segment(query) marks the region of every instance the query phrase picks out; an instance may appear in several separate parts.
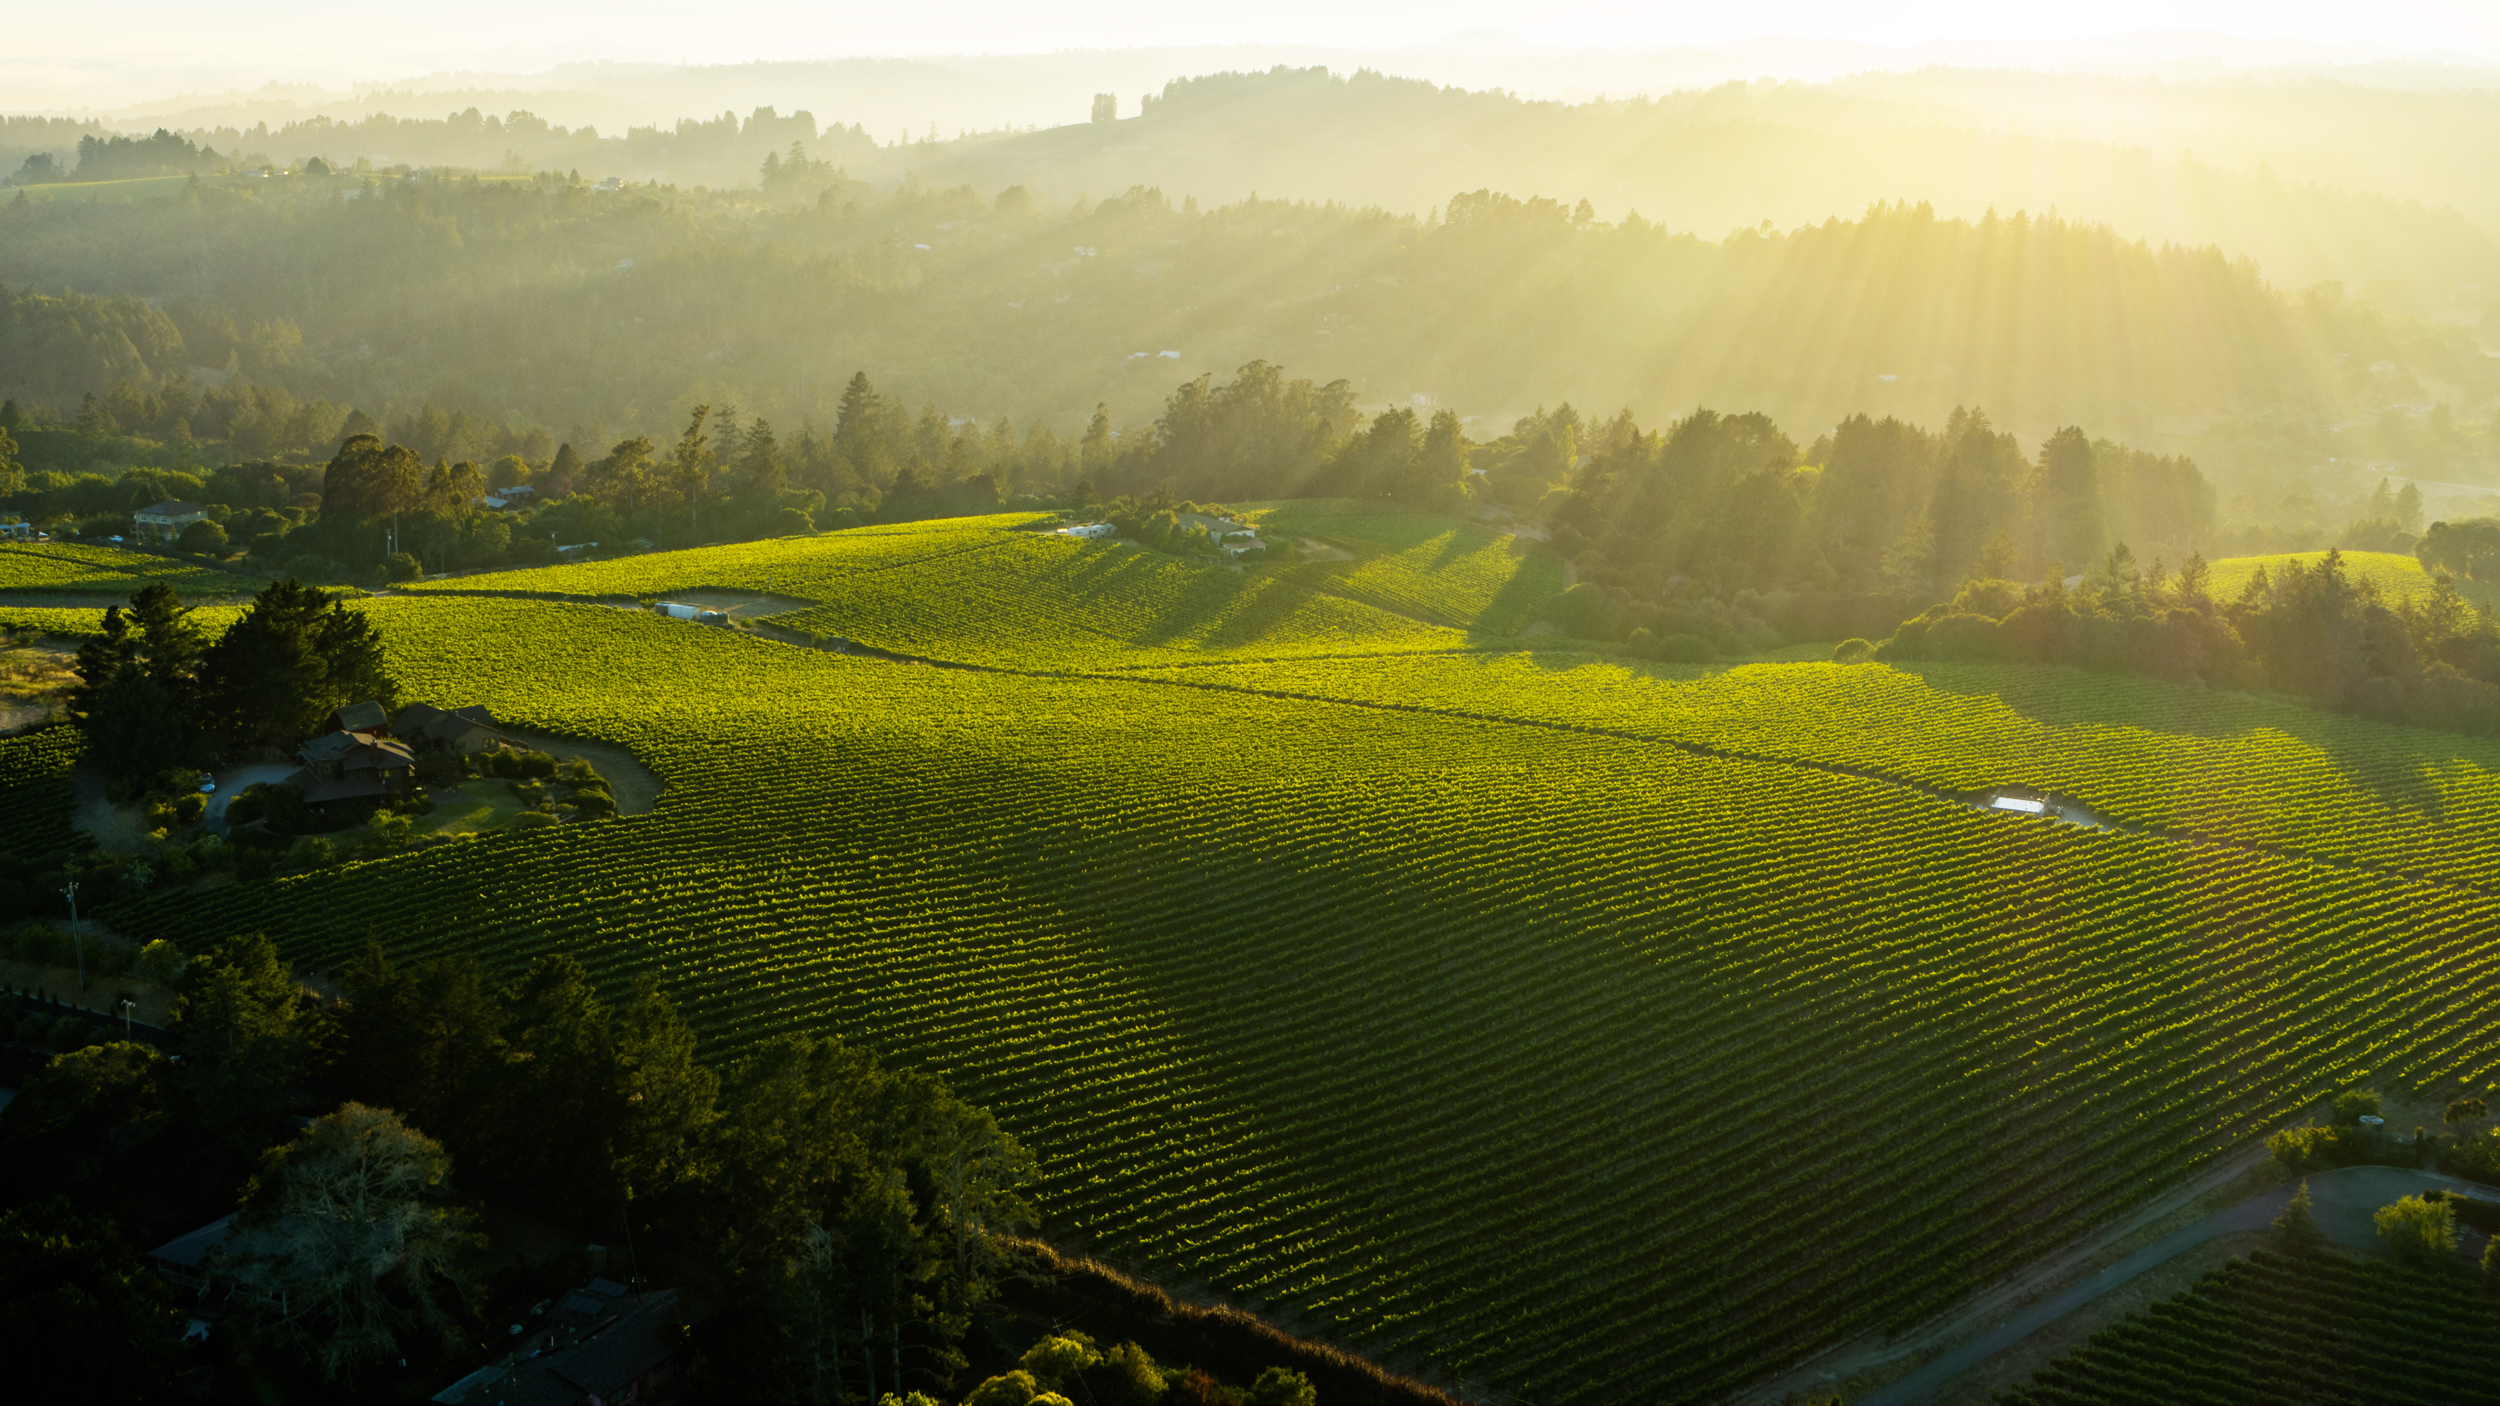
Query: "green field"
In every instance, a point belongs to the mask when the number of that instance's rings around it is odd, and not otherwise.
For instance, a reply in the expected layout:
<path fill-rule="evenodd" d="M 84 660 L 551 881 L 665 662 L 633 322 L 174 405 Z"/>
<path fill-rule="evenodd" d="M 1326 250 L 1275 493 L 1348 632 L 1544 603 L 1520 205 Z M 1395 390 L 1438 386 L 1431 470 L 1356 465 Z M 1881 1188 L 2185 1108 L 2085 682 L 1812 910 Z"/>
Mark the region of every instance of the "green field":
<path fill-rule="evenodd" d="M 2022 1388 L 1998 1398 L 2012 1406 L 2122 1406 L 2126 1403 L 2451 1403 L 2484 1399 L 2500 1379 L 2500 1297 L 2463 1269 L 2409 1270 L 2384 1261 L 2355 1262 L 2329 1256 L 2300 1260 L 2262 1252 L 2209 1275 L 2192 1289 L 2093 1337 L 2087 1347 L 2050 1365 Z"/>
<path fill-rule="evenodd" d="M 159 579 L 193 600 L 226 598 L 253 593 L 266 584 L 265 580 L 197 565 L 177 559 L 103 545 L 0 542 L 0 603 L 5 603 L 9 593 L 93 595 L 102 598 L 124 597 Z"/>
<path fill-rule="evenodd" d="M 1352 513 L 1362 505 L 1324 504 L 1325 511 L 1290 517 L 1294 529 L 1356 553 L 1355 559 L 1237 568 L 1196 563 L 1122 543 L 1094 543 L 1018 529 L 1036 520 L 1030 513 L 904 525 L 424 582 L 409 591 L 446 594 L 504 592 L 591 599 L 650 598 L 703 589 L 759 592 L 815 603 L 768 618 L 770 624 L 915 656 L 1041 671 L 1112 670 L 1217 660 L 1450 651 L 1498 645 L 1522 628 L 1563 580 L 1560 560 L 1505 536 L 1424 513 Z"/>
<path fill-rule="evenodd" d="M 2411 554 L 2351 551 L 2340 554 L 2346 569 L 2352 576 L 2375 582 L 2388 604 L 2427 597 L 2433 589 L 2433 578 Z M 2328 555 L 2323 551 L 2220 559 L 2211 564 L 2209 591 L 2218 601 L 2238 597 L 2260 567 L 2277 574 L 2290 562 L 2313 567 Z M 2467 602 L 2489 608 L 2500 607 L 2500 588 L 2459 576 L 2455 582 Z"/>
<path fill-rule="evenodd" d="M 2275 703 L 2102 676 L 2028 670 L 1758 665 L 1719 672 L 1548 653 L 1317 660 L 1157 671 L 1107 666 L 1170 648 L 1135 626 L 1106 627 L 1083 677 L 907 668 L 589 605 L 428 597 L 371 601 L 409 696 L 487 705 L 514 724 L 629 745 L 667 783 L 647 818 L 477 838 L 462 845 L 199 892 L 169 892 L 109 909 L 121 931 L 197 939 L 265 928 L 301 961 L 335 963 L 377 937 L 401 958 L 476 952 L 508 971 L 549 949 L 580 952 L 606 980 L 660 972 L 717 1054 L 786 1028 L 837 1032 L 941 1073 L 988 1105 L 1045 1159 L 1048 1233 L 1131 1257 L 1406 1363 L 1535 1400 L 1721 1398 L 1822 1346 L 1903 1327 L 2310 1107 L 2346 1079 L 2488 1080 L 2500 1070 L 2491 977 L 2500 964 L 2488 798 L 2500 795 L 2493 744 L 2350 722 Z M 2108 813 L 2289 827 L 2318 857 L 1988 815 L 1901 781 L 2068 787 Z M 906 622 L 959 652 L 1048 657 L 969 583 Z M 1113 548 L 1061 559 L 1112 565 L 1149 554 Z"/>

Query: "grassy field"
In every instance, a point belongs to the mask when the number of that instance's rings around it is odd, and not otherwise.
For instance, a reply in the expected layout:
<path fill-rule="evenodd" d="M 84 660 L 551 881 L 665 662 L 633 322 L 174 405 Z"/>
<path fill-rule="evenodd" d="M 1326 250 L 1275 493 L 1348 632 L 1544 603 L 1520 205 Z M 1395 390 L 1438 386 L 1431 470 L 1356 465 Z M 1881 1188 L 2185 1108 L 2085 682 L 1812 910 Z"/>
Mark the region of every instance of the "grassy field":
<path fill-rule="evenodd" d="M 2384 1261 L 2356 1262 L 2328 1255 L 2304 1260 L 2260 1252 L 2209 1275 L 2192 1289 L 2093 1337 L 2088 1346 L 2041 1371 L 2023 1388 L 1998 1398 L 2012 1406 L 2114 1406 L 2142 1402 L 2450 1403 L 2482 1399 L 2500 1377 L 2500 1295 L 2462 1268 L 2410 1270 Z"/>
<path fill-rule="evenodd" d="M 2485 884 L 2492 745 L 2350 722 L 2220 694 L 2047 671 L 1796 665 L 1681 671 L 1542 655 L 1370 659 L 1051 677 L 899 667 L 577 604 L 402 597 L 370 602 L 411 696 L 487 704 L 512 724 L 627 744 L 667 783 L 653 814 L 114 905 L 107 921 L 139 937 L 266 929 L 302 961 L 339 962 L 374 935 L 403 960 L 457 950 L 509 971 L 545 950 L 579 951 L 608 981 L 658 971 L 721 1055 L 778 1029 L 833 1030 L 940 1073 L 989 1105 L 1045 1158 L 1049 1233 L 1213 1286 L 1328 1336 L 1535 1400 L 1715 1399 L 1839 1339 L 1915 1320 L 2306 1109 L 2345 1080 L 2489 1080 L 2500 1067 L 2492 1004 L 2500 907 Z M 2253 827 L 2295 800 L 2312 839 L 2366 857 L 2388 815 L 2414 827 L 2390 840 L 2448 883 L 2246 849 L 2001 817 L 1835 764 L 1988 782 L 2054 779 L 2110 810 L 2209 803 Z M 1695 756 L 1690 739 L 1760 755 Z M 965 588 L 962 611 L 1005 609 Z"/>
<path fill-rule="evenodd" d="M 2353 576 L 2375 582 L 2389 604 L 2430 595 L 2434 580 L 2415 557 L 2408 553 L 2346 552 L 2341 554 L 2345 567 Z M 2310 567 L 2325 559 L 2325 551 L 2222 559 L 2212 562 L 2209 589 L 2215 599 L 2236 599 L 2261 566 L 2274 574 L 2293 561 Z M 2456 584 L 2467 602 L 2488 608 L 2500 608 L 2500 587 L 2459 577 Z"/>
<path fill-rule="evenodd" d="M 187 600 L 222 599 L 252 594 L 268 583 L 262 579 L 200 566 L 178 559 L 102 545 L 0 542 L 0 604 L 11 594 L 68 594 L 97 596 L 100 602 L 126 597 L 153 581 L 162 581 L 180 591 Z"/>

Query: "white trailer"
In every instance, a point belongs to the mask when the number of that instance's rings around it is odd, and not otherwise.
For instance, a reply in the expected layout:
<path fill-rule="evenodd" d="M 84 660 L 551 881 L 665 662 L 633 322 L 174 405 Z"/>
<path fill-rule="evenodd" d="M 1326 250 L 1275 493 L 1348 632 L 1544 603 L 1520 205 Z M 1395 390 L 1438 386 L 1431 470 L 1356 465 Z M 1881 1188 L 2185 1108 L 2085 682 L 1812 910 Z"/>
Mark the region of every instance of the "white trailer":
<path fill-rule="evenodd" d="M 705 612 L 702 608 L 694 605 L 661 601 L 654 607 L 657 612 L 667 618 L 678 620 L 698 621 Z"/>

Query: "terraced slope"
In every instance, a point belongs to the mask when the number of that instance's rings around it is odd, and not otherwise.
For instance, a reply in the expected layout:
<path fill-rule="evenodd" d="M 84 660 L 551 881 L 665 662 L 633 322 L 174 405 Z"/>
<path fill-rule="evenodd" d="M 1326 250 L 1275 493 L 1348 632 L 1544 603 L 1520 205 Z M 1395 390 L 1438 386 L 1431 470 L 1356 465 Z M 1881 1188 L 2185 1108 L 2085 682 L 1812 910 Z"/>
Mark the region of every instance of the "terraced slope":
<path fill-rule="evenodd" d="M 70 825 L 76 802 L 71 773 L 84 744 L 76 731 L 63 725 L 0 740 L 0 851 L 27 857 L 69 847 L 72 840 Z"/>
<path fill-rule="evenodd" d="M 2301 1260 L 2262 1252 L 2210 1274 L 2190 1290 L 2094 1336 L 2085 1348 L 2042 1369 L 2026 1386 L 1998 1398 L 2012 1406 L 2109 1406 L 2152 1401 L 2171 1403 L 2448 1403 L 2487 1399 L 2500 1375 L 2500 1296 L 2463 1270 L 2409 1270 L 2384 1261 L 2356 1262 L 2330 1256 Z"/>
<path fill-rule="evenodd" d="M 781 1028 L 833 1029 L 939 1071 L 987 1103 L 1046 1159 L 1051 1227 L 1292 1313 L 1324 1334 L 1536 1400 L 1714 1399 L 1846 1335 L 1913 1320 L 2306 1107 L 2322 1086 L 2436 1066 L 2484 1081 L 2499 1064 L 2500 904 L 2477 891 L 2137 835 L 1999 818 L 1895 784 L 1786 763 L 1701 756 L 1653 740 L 1120 678 L 1047 678 L 886 666 L 583 605 L 390 599 L 372 604 L 414 695 L 484 702 L 520 724 L 630 744 L 668 783 L 653 814 L 118 906 L 108 919 L 143 937 L 265 928 L 299 959 L 336 962 L 373 934 L 404 958 L 466 950 L 509 970 L 545 949 L 581 950 L 602 973 L 662 972 L 719 1053 Z M 1825 739 L 1888 735 L 1908 755 L 1945 687 L 1893 670 L 1793 671 Z M 2089 778 L 2124 774 L 2133 754 L 2096 752 L 2101 722 L 2035 716 L 2029 763 Z M 1433 668 L 1375 659 L 1332 666 L 1349 696 L 1370 676 L 1412 693 Z M 1588 690 L 1592 719 L 1655 705 L 1637 679 L 1629 702 Z M 2491 762 L 2463 747 L 2445 764 L 2468 792 Z M 2233 740 L 2181 731 L 2186 756 Z"/>

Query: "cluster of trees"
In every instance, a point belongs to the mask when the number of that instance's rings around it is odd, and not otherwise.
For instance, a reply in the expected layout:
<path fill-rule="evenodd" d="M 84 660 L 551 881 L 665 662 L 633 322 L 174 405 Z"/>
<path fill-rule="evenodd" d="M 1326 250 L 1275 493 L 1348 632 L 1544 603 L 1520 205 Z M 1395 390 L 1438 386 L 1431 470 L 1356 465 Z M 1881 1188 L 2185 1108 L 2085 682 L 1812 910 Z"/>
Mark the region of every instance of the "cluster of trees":
<path fill-rule="evenodd" d="M 2311 566 L 2294 561 L 2257 573 L 2235 599 L 2216 599 L 2202 558 L 2193 555 L 2174 573 L 2157 560 L 2146 568 L 2122 543 L 2072 587 L 2056 579 L 2034 586 L 2001 579 L 1970 580 L 1948 601 L 1905 623 L 1873 652 L 1886 659 L 2061 663 L 2247 688 L 2267 687 L 2314 697 L 2338 709 L 2381 720 L 2476 734 L 2500 733 L 2500 621 L 2463 600 L 2452 578 L 2440 573 L 2426 595 L 2389 602 L 2372 579 L 2355 576 L 2334 550 Z"/>
<path fill-rule="evenodd" d="M 125 794 L 175 769 L 194 767 L 224 752 L 258 746 L 287 749 L 313 731 L 320 719 L 339 706 L 362 700 L 396 701 L 396 686 L 385 666 L 379 630 L 368 617 L 328 594 L 289 577 L 265 588 L 223 635 L 211 643 L 175 590 L 157 581 L 136 594 L 128 607 L 107 608 L 101 635 L 80 645 L 68 710 L 87 742 L 87 754 Z"/>
<path fill-rule="evenodd" d="M 600 1232 L 610 1228 L 693 1248 L 728 1278 L 735 1306 L 697 1347 L 700 1391 L 726 1399 L 792 1399 L 955 1386 L 971 1315 L 996 1293 L 1005 1237 L 1031 1221 L 1032 1158 L 988 1116 L 932 1080 L 831 1040 L 781 1036 L 717 1073 L 697 1058 L 697 1040 L 667 996 L 647 978 L 610 1004 L 569 956 L 543 957 L 502 988 L 473 963 L 443 959 L 401 968 L 376 949 L 346 969 L 337 1002 L 312 997 L 265 939 L 247 935 L 193 958 L 183 976 L 171 1038 L 179 1063 L 143 1043 L 99 1043 L 58 1056 L 29 1078 L 0 1135 L 0 1194 L 17 1210 L 0 1228 L 0 1258 L 45 1252 L 76 1265 L 49 1283 L 92 1284 L 87 1310 L 111 1315 L 15 1360 L 13 1370 L 57 1372 L 74 1343 L 126 1339 L 83 1370 L 164 1389 L 182 1319 L 134 1265 L 108 1214 L 200 1215 L 201 1205 L 151 1206 L 172 1187 L 241 1187 L 242 1219 L 211 1273 L 245 1310 L 231 1324 L 332 1382 L 408 1357 L 451 1370 L 497 1349 L 460 1256 L 475 1240 L 478 1195 Z M 285 1296 L 285 1316 L 249 1307 Z M 298 1132 L 295 1114 L 333 1109 Z"/>
<path fill-rule="evenodd" d="M 216 153 L 160 126 L 151 136 L 136 138 L 116 133 L 88 132 L 77 136 L 74 167 L 64 165 L 52 151 L 29 153 L 13 176 L 14 184 L 23 185 L 65 180 L 96 181 L 220 171 L 228 164 Z"/>

